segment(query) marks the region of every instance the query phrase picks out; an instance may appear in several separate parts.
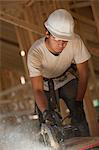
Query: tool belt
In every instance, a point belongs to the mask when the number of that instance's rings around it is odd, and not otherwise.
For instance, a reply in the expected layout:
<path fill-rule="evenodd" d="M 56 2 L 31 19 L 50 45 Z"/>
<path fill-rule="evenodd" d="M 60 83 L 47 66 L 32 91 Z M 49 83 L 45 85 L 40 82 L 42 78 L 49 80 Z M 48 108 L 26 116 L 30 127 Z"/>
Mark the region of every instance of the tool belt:
<path fill-rule="evenodd" d="M 77 72 L 76 65 L 74 64 L 72 64 L 63 74 L 54 78 L 47 78 L 43 77 L 43 80 L 48 82 L 49 92 L 50 97 L 50 101 L 52 101 L 52 105 L 55 106 L 55 104 L 58 105 L 57 101 L 59 100 L 56 100 L 60 97 L 55 95 L 57 94 L 58 96 L 58 91 L 56 90 L 54 90 L 54 81 L 52 80 L 57 79 L 61 80 L 60 81 L 67 77 L 66 73 L 69 71 L 70 72 L 75 76 L 76 76 L 76 70 Z M 75 74 L 74 75 L 74 73 L 75 73 Z M 57 99 L 57 97 L 58 97 L 58 98 Z"/>
<path fill-rule="evenodd" d="M 69 72 L 75 76 L 77 79 L 78 77 L 76 64 L 71 64 L 71 66 L 63 73 L 59 76 L 51 78 L 50 78 L 43 77 L 44 82 L 45 81 L 53 80 L 54 79 L 58 79 L 62 77 L 66 77 L 66 73 Z"/>

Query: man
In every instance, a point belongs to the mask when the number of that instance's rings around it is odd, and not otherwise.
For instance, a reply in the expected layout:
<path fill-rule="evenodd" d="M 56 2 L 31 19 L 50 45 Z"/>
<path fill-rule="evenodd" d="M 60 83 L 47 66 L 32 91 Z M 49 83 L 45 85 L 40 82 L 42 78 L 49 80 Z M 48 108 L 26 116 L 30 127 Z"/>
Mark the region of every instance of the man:
<path fill-rule="evenodd" d="M 49 99 L 48 95 L 49 91 L 48 82 L 43 80 L 45 79 L 43 78 L 52 79 L 53 79 L 54 85 L 54 89 L 58 91 L 60 99 L 61 98 L 64 100 L 70 111 L 71 117 L 71 123 L 79 128 L 82 136 L 87 136 L 89 135 L 89 131 L 88 126 L 83 108 L 83 100 L 86 89 L 88 77 L 88 61 L 90 57 L 90 55 L 83 42 L 80 37 L 76 34 L 74 32 L 74 21 L 70 13 L 68 12 L 64 9 L 59 9 L 54 11 L 54 12 L 50 14 L 47 20 L 44 24 L 46 31 L 46 36 L 38 40 L 33 44 L 28 53 L 28 67 L 33 87 L 34 96 L 35 96 L 36 103 L 40 111 L 42 112 L 43 118 L 45 121 L 48 120 L 53 123 L 55 122 L 54 118 L 52 117 L 53 111 L 50 111 L 48 105 L 48 99 Z M 70 67 L 72 63 L 76 64 L 77 69 L 78 73 L 78 78 L 72 73 L 69 70 Z"/>

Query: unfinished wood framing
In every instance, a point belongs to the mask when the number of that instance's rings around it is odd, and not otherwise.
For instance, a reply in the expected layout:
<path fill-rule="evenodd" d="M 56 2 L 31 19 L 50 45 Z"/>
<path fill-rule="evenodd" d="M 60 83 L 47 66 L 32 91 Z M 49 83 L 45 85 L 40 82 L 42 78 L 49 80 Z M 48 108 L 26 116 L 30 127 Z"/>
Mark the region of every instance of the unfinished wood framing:
<path fill-rule="evenodd" d="M 73 4 L 70 6 L 70 9 L 78 8 L 87 7 L 91 5 L 89 1 L 83 1 L 85 2 L 81 2 Z"/>
<path fill-rule="evenodd" d="M 32 9 L 31 7 L 27 7 L 24 12 L 24 17 L 27 23 L 29 23 L 34 24 L 33 20 Z M 32 46 L 34 40 L 33 37 L 33 33 L 29 31 L 28 30 L 29 40 Z"/>
<path fill-rule="evenodd" d="M 97 121 L 95 109 L 93 105 L 93 100 L 90 95 L 90 91 L 89 88 L 90 90 L 89 85 L 86 91 L 86 93 L 84 99 L 84 106 L 86 114 L 86 115 L 90 129 L 90 132 L 92 136 L 96 136 L 99 135 L 99 133 L 97 132 L 99 129 L 99 125 Z M 96 77 L 94 70 L 94 68 L 92 64 L 92 62 L 93 61 L 89 60 L 89 64 L 90 74 L 92 77 L 95 90 L 96 97 L 99 98 L 99 94 L 98 90 L 99 91 L 97 82 Z M 81 26 L 80 21 L 82 21 L 82 19 L 78 17 L 82 17 L 78 15 L 75 17 L 79 19 L 78 20 L 77 25 L 80 36 L 82 37 L 85 44 L 87 45 L 87 41 L 86 38 L 88 38 L 83 35 L 83 31 Z M 76 7 L 75 10 L 76 14 L 79 14 L 78 10 Z M 91 25 L 93 24 L 91 20 L 91 22 L 88 20 L 86 20 L 90 22 L 90 26 Z M 76 4 L 75 0 L 73 1 L 74 3 L 75 6 Z M 89 50 L 91 51 L 90 48 Z M 98 54 L 98 49 L 97 52 Z M 96 54 L 95 52 L 94 55 Z"/>
<path fill-rule="evenodd" d="M 10 15 L 6 14 L 5 13 L 0 11 L 0 20 L 7 22 L 19 27 L 30 31 L 37 34 L 43 35 L 43 32 L 41 28 L 35 25 L 28 23 L 25 21 L 19 19 Z"/>
<path fill-rule="evenodd" d="M 23 50 L 25 52 L 25 56 L 22 56 L 22 59 L 24 66 L 26 77 L 27 81 L 29 77 L 28 75 L 28 72 L 26 60 L 26 46 L 25 48 L 26 44 L 25 46 L 26 42 L 25 39 L 22 38 L 23 33 L 22 35 L 20 29 L 21 28 L 15 27 L 18 40 L 20 48 L 20 52 Z"/>
<path fill-rule="evenodd" d="M 97 27 L 98 35 L 99 33 L 99 1 L 97 0 L 91 0 L 91 4 L 92 8 L 95 21 Z"/>
<path fill-rule="evenodd" d="M 21 63 L 20 58 L 17 54 L 22 50 L 23 50 L 27 53 L 30 47 L 35 40 L 44 35 L 44 29 L 43 22 L 52 11 L 59 8 L 64 8 L 70 11 L 74 19 L 77 26 L 74 30 L 83 38 L 84 42 L 94 58 L 95 62 L 98 62 L 96 66 L 94 66 L 92 61 L 93 60 L 89 61 L 90 73 L 91 78 L 92 76 L 92 80 L 94 87 L 95 95 L 99 100 L 99 85 L 98 87 L 99 79 L 95 79 L 97 71 L 97 77 L 99 78 L 99 66 L 99 61 L 96 61 L 95 57 L 99 58 L 99 1 L 97 0 L 80 1 L 78 0 L 44 0 L 16 0 L 12 1 L 8 0 L 7 1 L 3 1 L 0 4 L 1 9 L 0 14 L 0 23 L 2 27 L 2 31 L 0 35 L 0 45 L 4 45 L 0 49 L 0 55 L 4 58 L 0 59 L 0 64 L 1 71 L 4 76 L 0 74 L 1 80 L 0 86 L 1 94 L 0 92 L 1 99 L 0 105 L 3 105 L 2 100 L 4 100 L 4 106 L 7 103 L 11 104 L 15 97 L 11 97 L 11 93 L 17 93 L 16 99 L 20 99 L 20 97 L 24 98 L 24 97 L 28 100 L 29 96 L 26 96 L 26 91 L 21 89 L 22 88 L 26 89 L 23 85 L 19 85 L 19 82 L 17 78 L 19 76 L 25 71 L 25 76 L 28 82 L 29 79 L 26 61 L 26 56 L 22 58 L 23 65 L 19 63 Z M 91 134 L 92 136 L 99 135 L 98 130 L 99 132 L 99 123 L 96 119 L 96 112 L 94 106 L 93 108 L 91 93 L 90 88 L 88 83 L 88 86 L 85 97 L 85 109 L 90 128 Z M 5 110 L 8 110 L 8 117 L 14 115 L 23 116 L 24 114 L 28 115 L 32 113 L 30 109 L 28 111 L 29 105 L 28 101 L 24 103 L 20 100 L 20 102 L 16 102 L 14 105 L 18 112 L 13 112 L 15 111 L 10 112 L 11 107 L 9 106 L 5 107 Z M 12 70 L 16 69 L 16 62 L 20 67 L 20 69 L 16 74 L 16 75 L 9 69 L 11 66 Z M 64 105 L 65 104 L 61 103 L 63 116 L 66 114 Z M 15 63 L 11 64 L 14 58 Z M 6 112 L 5 115 L 1 117 L 6 117 Z M 12 26 L 16 29 L 14 31 Z M 9 90 L 6 88 L 10 86 Z M 31 93 L 28 94 L 32 97 Z M 20 74 L 20 70 L 23 71 Z M 1 68 L 5 67 L 4 70 Z M 1 110 L 3 108 L 0 106 Z"/>

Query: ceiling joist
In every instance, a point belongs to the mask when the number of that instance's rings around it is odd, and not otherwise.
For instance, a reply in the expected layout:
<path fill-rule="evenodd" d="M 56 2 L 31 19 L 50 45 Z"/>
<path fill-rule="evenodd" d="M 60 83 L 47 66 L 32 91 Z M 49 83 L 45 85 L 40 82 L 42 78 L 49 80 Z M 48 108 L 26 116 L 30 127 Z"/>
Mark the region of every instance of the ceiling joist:
<path fill-rule="evenodd" d="M 29 0 L 26 2 L 26 6 L 32 6 L 33 3 L 37 1 L 38 0 L 34 1 L 36 0 Z"/>
<path fill-rule="evenodd" d="M 3 13 L 5 12 L 0 11 L 0 20 L 1 20 L 14 25 L 27 30 L 40 35 L 43 35 L 42 27 L 41 29 L 39 26 L 29 23 L 25 22 L 27 21 L 22 20 L 10 15 Z"/>
<path fill-rule="evenodd" d="M 94 17 L 96 24 L 98 33 L 99 35 L 99 1 L 95 0 L 91 0 L 91 4 L 93 12 Z"/>
<path fill-rule="evenodd" d="M 0 5 L 3 6 L 12 5 L 15 4 L 13 5 L 20 4 L 24 4 L 29 0 L 0 0 Z"/>
<path fill-rule="evenodd" d="M 72 11 L 71 12 L 72 16 L 80 21 L 90 25 L 96 27 L 96 26 L 93 20 L 90 19 L 84 16 L 78 14 Z"/>
<path fill-rule="evenodd" d="M 85 1 L 83 2 L 75 3 L 70 6 L 70 9 L 78 8 L 87 7 L 91 5 L 89 1 Z"/>
<path fill-rule="evenodd" d="M 99 49 L 93 48 L 89 48 L 89 50 L 93 56 L 99 57 Z"/>

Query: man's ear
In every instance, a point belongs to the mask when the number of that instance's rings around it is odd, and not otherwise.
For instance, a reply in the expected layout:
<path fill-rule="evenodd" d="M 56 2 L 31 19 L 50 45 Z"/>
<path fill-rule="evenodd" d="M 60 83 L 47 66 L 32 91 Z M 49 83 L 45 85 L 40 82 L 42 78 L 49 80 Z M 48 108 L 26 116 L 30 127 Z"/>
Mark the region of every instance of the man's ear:
<path fill-rule="evenodd" d="M 50 35 L 48 31 L 46 29 L 45 33 L 47 38 L 49 38 Z"/>

